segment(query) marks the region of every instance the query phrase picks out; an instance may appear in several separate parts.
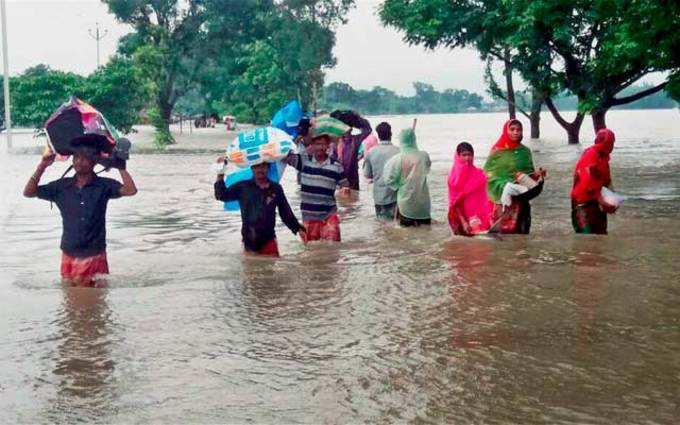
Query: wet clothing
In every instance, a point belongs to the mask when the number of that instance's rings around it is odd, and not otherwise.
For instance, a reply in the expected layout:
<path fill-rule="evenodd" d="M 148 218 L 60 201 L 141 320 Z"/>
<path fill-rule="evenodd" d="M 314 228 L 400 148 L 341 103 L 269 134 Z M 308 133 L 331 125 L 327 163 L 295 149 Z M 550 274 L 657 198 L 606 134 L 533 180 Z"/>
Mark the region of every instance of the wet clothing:
<path fill-rule="evenodd" d="M 487 178 L 487 190 L 489 198 L 494 202 L 494 207 L 491 231 L 499 231 L 503 233 L 516 233 L 525 234 L 529 233 L 531 222 L 531 211 L 529 200 L 538 195 L 542 189 L 542 180 L 536 190 L 532 189 L 525 194 L 518 196 L 513 196 L 511 205 L 503 212 L 503 207 L 500 203 L 506 184 L 516 184 L 516 172 L 530 175 L 534 173 L 534 166 L 531 151 L 519 141 L 511 141 L 509 135 L 509 126 L 516 120 L 510 120 L 505 123 L 502 134 L 492 149 L 484 167 Z"/>
<path fill-rule="evenodd" d="M 387 220 L 391 220 L 395 219 L 395 215 L 397 206 L 397 202 L 392 202 L 394 203 L 383 205 L 375 205 L 375 209 L 377 218 Z"/>
<path fill-rule="evenodd" d="M 299 171 L 301 176 L 301 211 L 303 221 L 322 221 L 326 219 L 337 211 L 335 196 L 335 191 L 338 186 L 348 187 L 348 182 L 341 164 L 337 161 L 329 157 L 324 162 L 318 162 L 313 156 L 296 154 L 288 156 L 287 163 Z"/>
<path fill-rule="evenodd" d="M 529 234 L 531 225 L 531 207 L 529 202 L 513 199 L 512 204 L 504 209 L 501 204 L 494 204 L 492 219 L 492 227 L 489 233 L 518 234 Z"/>
<path fill-rule="evenodd" d="M 295 234 L 299 231 L 300 225 L 288 203 L 282 188 L 278 183 L 270 181 L 268 188 L 262 188 L 255 183 L 254 179 L 239 182 L 227 188 L 223 179 L 214 183 L 215 198 L 220 201 L 239 201 L 242 221 L 241 233 L 244 247 L 247 251 L 256 253 L 261 250 L 276 237 L 275 230 L 276 210 L 278 209 L 279 214 L 285 225 Z"/>
<path fill-rule="evenodd" d="M 65 252 L 62 252 L 61 269 L 61 275 L 63 279 L 73 284 L 83 286 L 96 286 L 98 280 L 101 280 L 101 275 L 109 274 L 109 270 L 106 253 L 105 251 L 99 254 L 87 257 L 74 257 L 69 255 Z"/>
<path fill-rule="evenodd" d="M 337 214 L 332 214 L 324 220 L 317 220 L 303 221 L 306 229 L 306 237 L 305 242 L 321 240 L 339 242 L 341 241 L 340 226 L 340 220 Z"/>
<path fill-rule="evenodd" d="M 280 257 L 277 241 L 276 238 L 274 238 L 264 244 L 264 246 L 254 253 L 260 256 Z M 253 253 L 250 251 L 246 250 L 246 253 Z"/>
<path fill-rule="evenodd" d="M 397 212 L 398 219 L 401 226 L 406 227 L 418 227 L 422 225 L 431 225 L 431 218 L 423 219 L 414 219 L 406 217 Z"/>
<path fill-rule="evenodd" d="M 396 191 L 385 184 L 384 179 L 384 168 L 388 160 L 399 153 L 399 149 L 388 141 L 380 141 L 380 143 L 367 154 L 364 160 L 363 166 L 364 176 L 369 179 L 373 179 L 373 196 L 375 205 L 388 205 L 396 202 L 397 196 Z"/>
<path fill-rule="evenodd" d="M 400 137 L 400 153 L 390 158 L 387 162 L 384 169 L 384 180 L 386 185 L 396 191 L 399 214 L 404 217 L 416 220 L 429 220 L 431 207 L 427 176 L 430 170 L 431 164 L 429 156 L 426 152 L 418 150 L 413 130 L 404 130 Z"/>
<path fill-rule="evenodd" d="M 120 198 L 121 183 L 113 179 L 95 176 L 91 182 L 79 189 L 76 185 L 76 177 L 63 178 L 38 186 L 37 197 L 55 203 L 61 213 L 63 230 L 60 247 L 63 252 L 72 257 L 81 258 L 94 256 L 105 252 L 106 246 L 106 212 L 109 199 Z"/>
<path fill-rule="evenodd" d="M 573 179 L 573 187 L 571 192 L 572 210 L 572 224 L 576 233 L 607 234 L 607 214 L 601 208 L 599 202 L 601 192 L 603 187 L 608 187 L 612 184 L 609 163 L 610 155 L 614 148 L 615 136 L 611 130 L 601 129 L 597 133 L 594 145 L 585 150 L 575 167 Z"/>
<path fill-rule="evenodd" d="M 482 170 L 467 162 L 457 153 L 447 179 L 449 200 L 449 223 L 454 234 L 469 236 L 487 231 L 490 226 L 490 221 L 493 208 L 493 204 L 489 199 L 487 193 L 487 178 Z"/>
<path fill-rule="evenodd" d="M 600 207 L 599 202 L 595 201 L 591 201 L 581 204 L 576 204 L 572 200 L 572 225 L 576 233 L 585 234 L 607 234 L 607 215 Z"/>
<path fill-rule="evenodd" d="M 359 183 L 359 152 L 363 141 L 371 134 L 372 130 L 370 123 L 366 119 L 359 117 L 358 122 L 360 133 L 356 135 L 344 135 L 340 138 L 332 156 L 342 164 L 344 172 L 348 180 L 350 188 L 354 190 L 360 190 Z"/>
<path fill-rule="evenodd" d="M 599 199 L 602 188 L 611 186 L 611 178 L 609 162 L 615 139 L 614 133 L 611 130 L 605 129 L 598 131 L 594 145 L 586 149 L 581 156 L 575 167 L 573 179 L 573 187 L 571 193 L 571 199 L 578 204 L 594 201 Z"/>

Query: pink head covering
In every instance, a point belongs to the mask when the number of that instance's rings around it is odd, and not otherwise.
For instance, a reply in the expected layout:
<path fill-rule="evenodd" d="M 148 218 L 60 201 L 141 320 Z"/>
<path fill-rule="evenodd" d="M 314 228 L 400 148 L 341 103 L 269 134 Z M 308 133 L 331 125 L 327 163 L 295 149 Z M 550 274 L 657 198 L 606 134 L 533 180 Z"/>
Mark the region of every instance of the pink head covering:
<path fill-rule="evenodd" d="M 448 176 L 449 205 L 453 208 L 469 223 L 479 223 L 471 227 L 477 232 L 481 232 L 489 229 L 492 210 L 492 204 L 488 197 L 486 189 L 487 178 L 483 171 L 462 159 L 459 153 L 456 153 L 453 165 Z"/>
<path fill-rule="evenodd" d="M 365 138 L 362 143 L 363 145 L 363 150 L 364 156 L 368 154 L 368 152 L 379 144 L 379 142 L 377 138 L 374 134 L 371 134 Z"/>

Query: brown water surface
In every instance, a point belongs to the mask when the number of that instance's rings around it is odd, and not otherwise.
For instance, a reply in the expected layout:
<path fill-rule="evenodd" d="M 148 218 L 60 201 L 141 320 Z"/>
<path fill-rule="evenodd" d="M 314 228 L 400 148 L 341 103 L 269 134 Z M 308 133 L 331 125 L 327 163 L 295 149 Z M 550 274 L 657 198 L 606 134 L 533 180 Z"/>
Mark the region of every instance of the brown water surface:
<path fill-rule="evenodd" d="M 680 410 L 680 115 L 675 111 L 614 111 L 607 119 L 619 138 L 612 159 L 614 187 L 630 198 L 611 220 L 608 237 L 575 236 L 570 226 L 569 195 L 572 168 L 582 148 L 565 145 L 563 133 L 545 116 L 544 140 L 527 142 L 534 152 L 535 162 L 551 172 L 542 196 L 534 202 L 532 235 L 474 239 L 452 238 L 446 222 L 445 179 L 457 141 L 469 140 L 478 151 L 476 162 L 481 165 L 503 122 L 502 114 L 422 115 L 418 123 L 419 143 L 434 159 L 430 182 L 436 224 L 427 229 L 403 229 L 374 220 L 371 193 L 364 187 L 357 202 L 344 202 L 341 210 L 343 243 L 333 245 L 315 244 L 305 248 L 283 227 L 277 228 L 282 256 L 278 261 L 242 257 L 238 215 L 224 213 L 212 197 L 211 153 L 139 154 L 129 164 L 141 192 L 134 198 L 110 202 L 108 220 L 109 259 L 112 271 L 108 289 L 63 288 L 58 279 L 60 216 L 47 202 L 21 198 L 20 191 L 38 160 L 36 156 L 0 154 L 0 235 L 0 423 L 33 422 L 376 423 L 678 423 Z M 300 201 L 293 172 L 287 172 L 283 186 L 297 214 Z M 408 126 L 412 117 L 387 117 L 397 128 Z M 56 164 L 43 181 L 59 177 L 66 165 Z M 586 124 L 583 139 L 590 140 L 593 134 Z"/>

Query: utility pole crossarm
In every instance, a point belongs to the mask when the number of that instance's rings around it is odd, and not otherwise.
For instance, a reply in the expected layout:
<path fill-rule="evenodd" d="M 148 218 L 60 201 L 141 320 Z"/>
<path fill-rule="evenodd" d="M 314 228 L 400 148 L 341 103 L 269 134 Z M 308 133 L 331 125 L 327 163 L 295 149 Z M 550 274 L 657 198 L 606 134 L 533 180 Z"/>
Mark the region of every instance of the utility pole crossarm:
<path fill-rule="evenodd" d="M 96 42 L 97 62 L 97 68 L 101 67 L 100 66 L 100 49 L 99 44 L 100 40 L 104 38 L 108 34 L 108 30 L 104 29 L 103 32 L 100 32 L 99 25 L 97 21 L 95 31 L 91 30 L 93 29 L 88 29 L 88 33 Z"/>

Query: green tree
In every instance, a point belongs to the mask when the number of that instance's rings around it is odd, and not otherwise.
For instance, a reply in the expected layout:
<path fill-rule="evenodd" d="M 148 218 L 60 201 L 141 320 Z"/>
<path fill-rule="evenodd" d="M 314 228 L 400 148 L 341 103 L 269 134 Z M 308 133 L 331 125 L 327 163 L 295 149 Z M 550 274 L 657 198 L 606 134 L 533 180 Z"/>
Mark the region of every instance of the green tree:
<path fill-rule="evenodd" d="M 14 125 L 40 128 L 53 112 L 72 95 L 82 96 L 82 89 L 85 78 L 76 74 L 53 70 L 45 65 L 38 65 L 24 71 L 21 75 L 11 78 L 10 90 L 12 121 Z"/>
<path fill-rule="evenodd" d="M 85 80 L 81 90 L 83 99 L 99 110 L 113 126 L 127 134 L 132 130 L 132 126 L 138 122 L 140 112 L 148 105 L 151 99 L 151 88 L 148 81 L 144 79 L 132 60 L 115 55 L 105 66 L 99 68 Z"/>
<path fill-rule="evenodd" d="M 269 120 L 271 115 L 286 101 L 297 97 L 305 107 L 314 109 L 315 88 L 323 86 L 323 70 L 336 64 L 331 52 L 335 42 L 334 26 L 341 22 L 347 9 L 354 2 L 346 0 L 315 0 L 238 2 L 244 8 L 227 15 L 223 4 L 226 0 L 211 0 L 206 7 L 207 14 L 206 27 L 212 53 L 205 63 L 201 80 L 201 89 L 211 109 L 221 113 L 233 113 L 241 120 L 260 122 Z"/>
<path fill-rule="evenodd" d="M 196 86 L 196 76 L 201 65 L 201 50 L 204 33 L 201 29 L 205 19 L 203 0 L 102 0 L 116 17 L 118 21 L 131 25 L 136 31 L 124 39 L 119 48 L 120 52 L 134 58 L 137 65 L 144 75 L 152 84 L 155 108 L 151 113 L 153 123 L 156 129 L 156 142 L 160 147 L 174 142 L 169 127 L 173 108 L 180 97 Z"/>
<path fill-rule="evenodd" d="M 403 31 L 405 41 L 431 49 L 439 47 L 455 48 L 466 46 L 473 46 L 479 51 L 482 58 L 487 61 L 489 69 L 493 60 L 502 61 L 504 69 L 506 90 L 503 91 L 488 72 L 487 79 L 490 94 L 496 98 L 501 98 L 507 101 L 510 118 L 515 118 L 517 106 L 512 75 L 515 68 L 515 58 L 512 53 L 508 38 L 512 33 L 513 29 L 508 20 L 509 11 L 506 0 L 385 0 L 380 7 L 380 17 L 384 23 Z M 520 112 L 527 116 L 532 124 L 532 137 L 539 138 L 540 110 L 544 93 L 550 87 L 541 87 L 541 76 L 524 73 L 523 78 L 535 87 L 533 101 L 529 106 L 531 113 L 519 108 Z"/>
<path fill-rule="evenodd" d="M 567 90 L 577 95 L 579 106 L 576 120 L 569 124 L 555 108 L 551 98 L 546 98 L 546 104 L 559 123 L 568 131 L 570 143 L 578 143 L 581 120 L 585 114 L 591 114 L 596 129 L 606 126 L 605 115 L 610 108 L 633 102 L 662 90 L 680 76 L 680 34 L 677 30 L 680 26 L 680 3 L 661 0 L 619 1 L 603 0 L 579 1 L 559 0 L 541 1 L 520 0 L 509 3 L 511 8 L 509 24 L 516 28 L 510 40 L 522 62 L 522 66 L 528 73 L 537 72 L 543 75 L 547 84 L 556 89 L 552 92 Z M 661 83 L 627 96 L 619 96 L 622 92 L 645 76 L 654 72 L 666 72 L 666 79 Z"/>

